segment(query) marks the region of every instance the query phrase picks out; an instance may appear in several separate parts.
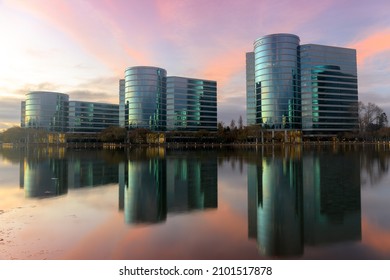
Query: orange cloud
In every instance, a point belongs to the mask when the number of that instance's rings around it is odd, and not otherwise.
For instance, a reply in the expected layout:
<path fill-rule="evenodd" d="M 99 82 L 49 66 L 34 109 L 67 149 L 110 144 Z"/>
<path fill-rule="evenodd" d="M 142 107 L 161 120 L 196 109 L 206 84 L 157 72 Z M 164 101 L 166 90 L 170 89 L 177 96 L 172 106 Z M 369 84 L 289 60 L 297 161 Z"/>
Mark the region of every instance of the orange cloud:
<path fill-rule="evenodd" d="M 390 51 L 390 29 L 385 29 L 387 30 L 380 31 L 369 36 L 357 42 L 350 45 L 351 48 L 355 48 L 357 51 L 357 56 L 358 64 L 363 64 L 370 58 L 383 52 Z"/>
<path fill-rule="evenodd" d="M 231 78 L 239 72 L 244 70 L 245 66 L 245 53 L 241 50 L 230 50 L 232 51 L 223 52 L 215 57 L 210 59 L 204 68 L 201 73 L 202 77 L 208 77 L 208 79 L 217 80 L 219 84 L 219 86 L 224 87 L 228 83 Z"/>

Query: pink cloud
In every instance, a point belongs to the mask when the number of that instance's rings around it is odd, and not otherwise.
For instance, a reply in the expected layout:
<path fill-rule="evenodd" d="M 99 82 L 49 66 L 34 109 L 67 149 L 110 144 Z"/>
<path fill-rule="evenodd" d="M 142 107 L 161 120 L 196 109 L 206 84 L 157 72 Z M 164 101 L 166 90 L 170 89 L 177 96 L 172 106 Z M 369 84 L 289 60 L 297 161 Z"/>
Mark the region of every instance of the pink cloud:
<path fill-rule="evenodd" d="M 380 252 L 388 254 L 390 250 L 390 231 L 384 229 L 370 222 L 366 217 L 362 217 L 362 243 L 367 245 L 371 247 Z"/>
<path fill-rule="evenodd" d="M 126 64 L 125 60 L 131 60 L 140 64 L 148 63 L 148 55 L 143 52 L 132 47 L 128 41 L 128 37 L 123 28 L 116 23 L 117 15 L 110 12 L 118 12 L 109 8 L 113 5 L 106 6 L 108 2 L 103 3 L 97 2 L 98 4 L 77 1 L 77 4 L 67 1 L 52 1 L 49 6 L 43 1 L 28 2 L 22 1 L 15 1 L 11 4 L 20 10 L 44 22 L 56 30 L 66 35 L 71 41 L 76 43 L 86 54 L 92 55 L 105 66 L 119 76 L 122 76 Z"/>
<path fill-rule="evenodd" d="M 145 226 L 119 226 L 124 223 L 123 216 L 117 215 L 112 216 L 103 223 L 91 231 L 72 246 L 59 258 L 66 259 L 149 259 L 153 258 L 160 259 L 192 259 L 196 258 L 203 259 L 212 258 L 216 255 L 220 258 L 234 258 L 240 255 L 239 251 L 242 251 L 254 245 L 248 242 L 247 247 L 242 247 L 242 239 L 247 240 L 247 223 L 223 201 L 220 202 L 217 210 L 206 210 L 206 212 L 183 213 L 177 216 L 169 216 L 163 224 L 156 224 Z M 211 237 L 215 236 L 213 253 L 205 249 Z M 175 228 L 175 234 L 172 235 L 172 228 Z M 189 218 L 194 223 L 187 223 Z M 204 240 L 202 236 L 208 236 Z M 184 222 L 186 227 L 181 226 Z M 192 234 L 197 231 L 196 235 Z"/>

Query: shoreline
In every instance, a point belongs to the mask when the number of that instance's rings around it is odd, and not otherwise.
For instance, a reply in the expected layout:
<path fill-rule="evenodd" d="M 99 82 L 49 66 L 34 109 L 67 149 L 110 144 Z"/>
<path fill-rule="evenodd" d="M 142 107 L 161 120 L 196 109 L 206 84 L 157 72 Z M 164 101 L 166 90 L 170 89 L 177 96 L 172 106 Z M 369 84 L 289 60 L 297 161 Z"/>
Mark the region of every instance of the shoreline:
<path fill-rule="evenodd" d="M 369 146 L 378 145 L 390 145 L 390 141 L 369 141 L 365 142 L 355 141 L 305 141 L 307 142 L 293 143 L 282 143 L 284 142 L 272 143 L 269 142 L 265 143 L 208 143 L 196 142 L 184 143 L 180 142 L 158 143 L 160 144 L 152 143 L 131 144 L 123 143 L 77 143 L 55 144 L 40 144 L 38 143 L 26 144 L 1 143 L 0 148 L 1 149 L 30 148 L 56 148 L 85 149 L 106 149 L 139 148 L 157 147 L 162 148 L 233 148 L 263 147 L 278 146 L 276 147 L 285 146 L 291 146 L 295 147 L 300 146 L 336 146 L 354 145 L 358 146 L 371 145 Z"/>

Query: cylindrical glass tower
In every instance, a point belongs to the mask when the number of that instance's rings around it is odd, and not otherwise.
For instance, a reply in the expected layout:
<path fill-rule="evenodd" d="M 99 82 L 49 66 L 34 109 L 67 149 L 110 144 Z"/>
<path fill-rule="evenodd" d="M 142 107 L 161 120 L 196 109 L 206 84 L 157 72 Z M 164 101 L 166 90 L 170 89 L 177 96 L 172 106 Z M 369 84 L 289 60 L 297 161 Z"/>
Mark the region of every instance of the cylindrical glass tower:
<path fill-rule="evenodd" d="M 34 91 L 26 94 L 25 109 L 25 119 L 24 121 L 25 127 L 36 128 L 41 128 L 45 129 L 49 131 L 62 132 L 66 132 L 68 124 L 68 116 L 69 96 L 66 94 L 56 92 Z"/>
<path fill-rule="evenodd" d="M 274 129 L 296 129 L 300 128 L 301 121 L 299 88 L 299 46 L 300 40 L 298 36 L 290 34 L 273 34 L 259 38 L 254 43 L 255 65 L 256 117 L 256 124 L 262 124 L 264 128 Z"/>
<path fill-rule="evenodd" d="M 165 69 L 154 67 L 139 66 L 137 67 L 130 67 L 126 69 L 125 74 L 125 126 L 130 129 L 135 128 L 146 128 L 155 131 L 162 131 L 166 130 L 166 76 L 167 74 Z"/>

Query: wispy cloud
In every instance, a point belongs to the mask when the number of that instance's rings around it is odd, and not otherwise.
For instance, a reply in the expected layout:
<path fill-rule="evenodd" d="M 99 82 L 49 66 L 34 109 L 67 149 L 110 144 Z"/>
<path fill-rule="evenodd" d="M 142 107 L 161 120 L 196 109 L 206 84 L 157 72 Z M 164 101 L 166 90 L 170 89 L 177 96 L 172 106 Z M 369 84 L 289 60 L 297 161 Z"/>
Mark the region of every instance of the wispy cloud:
<path fill-rule="evenodd" d="M 118 104 L 119 97 L 114 99 L 112 94 L 107 94 L 106 92 L 102 92 L 86 90 L 74 90 L 66 93 L 70 95 L 70 101 L 77 101 L 98 102 L 103 102 L 114 103 Z"/>

